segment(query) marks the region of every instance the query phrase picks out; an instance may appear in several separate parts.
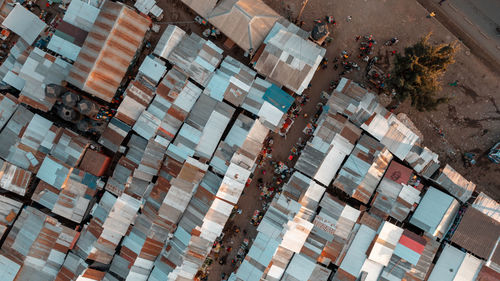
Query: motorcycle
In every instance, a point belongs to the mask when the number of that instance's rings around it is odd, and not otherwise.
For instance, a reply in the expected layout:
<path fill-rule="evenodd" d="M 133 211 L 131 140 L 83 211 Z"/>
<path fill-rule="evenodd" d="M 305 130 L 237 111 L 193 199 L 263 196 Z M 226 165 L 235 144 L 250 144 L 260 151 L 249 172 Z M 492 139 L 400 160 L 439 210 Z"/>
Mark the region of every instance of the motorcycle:
<path fill-rule="evenodd" d="M 396 45 L 399 41 L 397 37 L 393 37 L 395 38 L 392 38 L 384 43 L 385 46 L 391 46 Z"/>

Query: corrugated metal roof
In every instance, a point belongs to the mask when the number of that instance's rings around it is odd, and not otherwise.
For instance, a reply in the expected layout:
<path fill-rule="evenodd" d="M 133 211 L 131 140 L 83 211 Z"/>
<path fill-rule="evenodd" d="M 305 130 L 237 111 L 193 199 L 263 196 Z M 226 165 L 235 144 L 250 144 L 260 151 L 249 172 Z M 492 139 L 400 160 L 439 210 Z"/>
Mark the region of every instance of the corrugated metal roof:
<path fill-rule="evenodd" d="M 42 163 L 36 177 L 42 180 L 54 187 L 58 189 L 61 189 L 67 177 L 70 172 L 70 167 L 47 155 Z"/>
<path fill-rule="evenodd" d="M 422 147 L 415 144 L 408 154 L 405 159 L 415 171 L 424 177 L 428 179 L 439 169 L 440 165 L 439 159 L 437 154 L 433 152 L 426 147 Z"/>
<path fill-rule="evenodd" d="M 21 213 L 3 244 L 1 252 L 3 256 L 17 263 L 22 265 L 17 274 L 16 280 L 53 280 L 57 274 L 71 245 L 77 237 L 78 232 L 64 226 L 55 219 L 28 205 Z"/>
<path fill-rule="evenodd" d="M 56 280 L 65 281 L 69 281 L 76 280 L 76 279 L 88 266 L 83 259 L 82 259 L 73 253 L 69 252 L 65 259 L 65 260 L 57 275 Z"/>
<path fill-rule="evenodd" d="M 400 221 L 404 221 L 407 216 L 414 208 L 414 204 L 420 202 L 420 191 L 424 185 L 412 186 L 408 185 L 413 175 L 413 171 L 399 163 L 392 161 L 377 189 L 376 194 L 371 204 L 373 208 L 372 212 L 384 218 L 390 216 Z"/>
<path fill-rule="evenodd" d="M 248 117 L 243 114 L 240 114 L 234 123 L 224 140 L 220 142 L 210 162 L 210 166 L 219 174 L 225 174 L 229 165 L 231 159 L 233 155 L 243 144 L 254 122 L 254 120 Z"/>
<path fill-rule="evenodd" d="M 481 192 L 476 198 L 472 206 L 474 208 L 487 215 L 492 218 L 498 222 L 500 222 L 500 204 L 498 203 L 487 195 L 485 193 Z"/>
<path fill-rule="evenodd" d="M 442 238 L 446 233 L 458 210 L 459 204 L 457 200 L 433 187 L 430 187 L 425 194 L 415 212 L 409 222 L 435 237 Z"/>
<path fill-rule="evenodd" d="M 370 250 L 367 258 L 384 266 L 388 265 L 393 254 L 403 233 L 403 229 L 389 222 L 385 221 L 382 226 L 377 235 L 377 238 L 374 243 Z"/>
<path fill-rule="evenodd" d="M 143 180 L 151 182 L 154 176 L 156 176 L 162 164 L 166 147 L 152 139 L 150 139 L 145 149 L 139 165 L 134 172 L 134 177 L 139 178 Z"/>
<path fill-rule="evenodd" d="M 61 190 L 56 189 L 44 181 L 40 181 L 33 194 L 32 200 L 39 203 L 49 209 L 54 213 L 77 223 L 80 223 L 84 218 L 91 205 L 92 200 L 97 191 L 97 177 L 74 168 L 67 176 Z"/>
<path fill-rule="evenodd" d="M 178 97 L 181 92 L 185 87 L 188 82 L 188 75 L 184 73 L 177 68 L 173 67 L 175 68 L 170 69 L 164 77 L 158 86 L 156 90 L 156 94 L 166 99 L 168 102 L 173 103 Z M 201 94 L 201 88 L 200 91 Z"/>
<path fill-rule="evenodd" d="M 151 113 L 147 111 L 143 111 L 134 125 L 133 128 L 134 131 L 145 139 L 148 140 L 155 136 L 158 129 L 161 123 L 161 120 L 156 117 Z"/>
<path fill-rule="evenodd" d="M 234 113 L 235 109 L 224 103 L 220 102 L 210 116 L 205 125 L 203 129 L 202 134 L 198 143 L 195 149 L 195 155 L 202 157 L 206 159 L 211 159 L 214 152 L 222 136 Z"/>
<path fill-rule="evenodd" d="M 354 198 L 364 203 L 368 203 L 378 184 L 392 159 L 392 154 L 380 143 L 367 135 L 363 135 L 358 142 L 347 160 L 342 167 L 337 177 L 333 183 L 334 186 L 342 190 Z"/>
<path fill-rule="evenodd" d="M 146 108 L 150 103 L 155 96 L 154 91 L 150 89 L 143 84 L 139 80 L 135 80 L 130 82 L 125 92 L 125 97 L 118 108 L 116 114 L 116 118 L 130 126 L 133 126 L 141 114 Z"/>
<path fill-rule="evenodd" d="M 21 144 L 21 140 L 27 132 L 27 128 L 34 119 L 34 114 L 23 106 L 19 106 L 14 113 L 9 121 L 4 127 L 0 134 L 0 157 L 22 168 L 32 171 L 36 168 L 43 157 L 35 152 L 40 146 L 32 143 L 35 141 L 39 144 L 43 141 L 36 137 L 30 137 L 34 140 L 29 144 L 26 140 L 25 146 Z M 50 125 L 47 127 L 44 122 L 39 122 L 45 126 L 38 128 L 43 130 L 38 133 L 48 132 Z"/>
<path fill-rule="evenodd" d="M 361 225 L 357 227 L 354 238 L 351 243 L 349 248 L 346 253 L 339 268 L 340 269 L 350 275 L 355 279 L 359 276 L 362 267 L 364 262 L 367 258 L 366 253 L 373 239 L 376 235 L 376 231 L 365 225 Z M 337 272 L 336 276 L 339 274 Z"/>
<path fill-rule="evenodd" d="M 300 94 L 306 89 L 326 52 L 325 49 L 310 41 L 302 37 L 295 32 L 293 27 L 289 28 L 282 26 L 278 21 L 274 26 L 281 26 L 280 30 L 276 33 L 270 32 L 265 40 L 266 44 L 262 53 L 258 59 L 254 67 L 259 73 L 297 93 Z M 293 26 L 293 24 L 288 25 Z"/>
<path fill-rule="evenodd" d="M 454 279 L 462 264 L 466 255 L 467 254 L 448 244 L 445 244 L 444 248 L 428 279 L 426 280 L 433 281 L 441 281 L 454 280 Z"/>
<path fill-rule="evenodd" d="M 81 49 L 81 47 L 77 45 L 63 37 L 58 35 L 56 32 L 50 39 L 49 43 L 46 48 L 56 53 L 73 61 L 76 60 Z M 64 34 L 58 34 L 61 35 L 66 35 Z M 69 68 L 68 71 L 69 73 Z"/>
<path fill-rule="evenodd" d="M 292 257 L 301 256 L 293 253 L 298 253 L 302 248 L 313 226 L 310 222 L 299 217 L 298 213 L 293 220 L 288 221 L 284 231 L 283 238 L 269 265 L 269 271 L 263 274 L 263 279 L 268 279 L 279 280 L 283 275 L 289 264 Z M 298 270 L 302 273 L 297 272 L 297 270 L 293 270 L 290 274 L 295 275 L 299 278 L 303 279 L 307 275 L 311 273 L 314 268 L 314 263 L 310 261 L 309 263 L 304 263 L 302 267 Z M 307 260 L 303 255 L 298 260 Z"/>
<path fill-rule="evenodd" d="M 169 62 L 173 64 L 182 70 L 194 80 L 203 86 L 206 86 L 209 80 L 211 74 L 216 69 L 223 57 L 223 51 L 210 41 L 206 40 L 193 33 L 189 36 L 185 35 L 183 38 L 172 51 L 168 57 Z"/>
<path fill-rule="evenodd" d="M 30 190 L 28 190 L 31 179 L 32 173 L 0 159 L 0 187 L 6 190 L 13 192 L 22 196 L 23 196 Z"/>
<path fill-rule="evenodd" d="M 478 256 L 484 259 L 488 259 L 490 255 L 495 249 L 498 240 L 500 236 L 500 223 L 475 208 L 468 208 L 460 221 L 458 227 L 453 234 L 451 241 L 456 244 Z"/>
<path fill-rule="evenodd" d="M 11 48 L 7 57 L 4 61 L 0 67 L 0 76 L 3 82 L 8 83 L 9 81 L 7 76 L 8 74 L 14 79 L 18 80 L 17 83 L 12 83 L 14 87 L 20 91 L 24 85 L 22 80 L 18 78 L 17 74 L 18 74 L 26 58 L 32 50 L 31 46 L 21 38 L 14 44 Z"/>
<path fill-rule="evenodd" d="M 253 50 L 255 52 L 263 42 L 266 36 L 272 28 L 274 24 L 281 16 L 268 6 L 262 1 L 240 0 L 223 0 L 207 15 L 207 20 L 241 48 L 245 51 Z"/>
<path fill-rule="evenodd" d="M 269 88 L 272 84 L 272 83 L 258 77 L 256 77 L 251 86 L 241 106 L 244 109 L 248 111 L 253 114 L 257 115 L 263 103 L 264 103 L 263 96 L 267 88 Z"/>
<path fill-rule="evenodd" d="M 472 182 L 467 180 L 461 175 L 453 169 L 450 165 L 446 164 L 446 165 L 439 175 L 436 177 L 435 182 L 442 186 L 444 188 L 452 195 L 456 198 L 463 203 L 469 200 L 477 185 Z"/>
<path fill-rule="evenodd" d="M 4 237 L 3 236 L 8 227 L 13 223 L 23 204 L 23 203 L 17 201 L 9 198 L 2 195 L 0 195 L 0 237 Z"/>
<path fill-rule="evenodd" d="M 483 265 L 479 273 L 478 273 L 476 281 L 493 281 L 500 280 L 500 272 L 498 272 L 491 268 L 485 265 Z"/>
<path fill-rule="evenodd" d="M 212 10 L 214 8 L 218 1 L 216 0 L 208 0 L 204 1 L 192 0 L 181 0 L 182 2 L 202 17 L 206 17 Z"/>
<path fill-rule="evenodd" d="M 16 4 L 12 10 L 2 23 L 2 25 L 9 29 L 18 35 L 30 45 L 31 45 L 47 25 L 37 16 L 32 13 L 20 4 Z"/>
<path fill-rule="evenodd" d="M 276 131 L 281 127 L 279 126 L 283 123 L 286 115 L 281 111 L 282 110 L 273 106 L 273 105 L 266 101 L 265 100 L 257 115 L 259 116 L 259 120 L 271 130 Z"/>
<path fill-rule="evenodd" d="M 116 196 L 120 196 L 125 189 L 125 185 L 127 182 L 128 178 L 132 175 L 133 171 L 138 165 L 132 161 L 124 156 L 122 156 L 115 167 L 112 177 L 108 179 L 105 189 L 110 192 Z"/>
<path fill-rule="evenodd" d="M 232 273 L 229 280 L 237 280 L 260 281 L 265 268 L 262 264 L 268 264 L 271 260 L 273 254 L 279 245 L 279 242 L 272 238 L 259 231 L 245 259 L 240 266 L 237 271 Z"/>
<path fill-rule="evenodd" d="M 382 116 L 385 116 L 389 112 L 379 104 L 375 95 L 351 80 L 344 78 L 342 78 L 336 88 L 331 95 L 327 104 L 327 105 L 332 113 L 338 112 L 348 117 L 350 121 L 359 126 L 366 122 L 374 113 L 378 113 Z"/>
<path fill-rule="evenodd" d="M 49 111 L 57 100 L 47 96 L 45 92 L 46 85 L 51 84 L 59 84 L 67 77 L 71 65 L 60 58 L 57 58 L 35 47 L 26 60 L 21 68 L 18 76 L 25 81 L 25 82 L 20 94 L 19 101 L 26 104 L 43 111 Z"/>
<path fill-rule="evenodd" d="M 167 59 L 172 51 L 182 39 L 186 33 L 184 30 L 175 25 L 171 25 L 169 24 L 163 33 L 158 42 L 153 52 L 157 56 Z"/>
<path fill-rule="evenodd" d="M 252 70 L 248 67 L 230 56 L 226 56 L 222 62 L 220 68 L 213 73 L 204 91 L 204 93 L 209 95 L 218 101 L 222 101 L 224 99 L 238 108 L 242 103 L 249 91 L 256 75 L 256 72 Z"/>
<path fill-rule="evenodd" d="M 150 19 L 138 14 L 130 8 L 121 3 L 106 1 L 103 5 L 101 10 L 94 24 L 87 37 L 78 57 L 75 62 L 68 77 L 67 81 L 74 85 L 91 94 L 108 102 L 112 100 L 137 50 L 142 43 L 143 38 L 151 23 Z"/>
<path fill-rule="evenodd" d="M 131 129 L 131 127 L 125 123 L 121 121 L 115 117 L 113 117 L 105 129 L 100 138 L 98 142 L 105 147 L 114 152 L 118 151 L 119 148 Z"/>
<path fill-rule="evenodd" d="M 2 273 L 2 277 L 7 281 L 13 281 L 15 278 L 20 268 L 19 264 L 9 259 L 5 256 L 0 254 L 0 269 Z"/>
<path fill-rule="evenodd" d="M 139 68 L 139 72 L 143 74 L 154 81 L 157 84 L 162 78 L 165 74 L 167 70 L 167 67 L 166 67 L 164 62 L 158 58 L 157 58 L 152 55 L 148 55 L 144 60 Z"/>
<path fill-rule="evenodd" d="M 210 208 L 219 187 L 222 182 L 221 178 L 211 172 L 207 172 L 201 182 L 199 186 L 188 205 L 182 217 L 177 226 L 174 236 L 168 243 L 167 248 L 162 251 L 161 258 L 157 259 L 155 263 L 155 266 L 150 276 L 150 280 L 165 280 L 168 274 L 173 270 L 172 265 L 177 266 L 182 262 L 182 257 L 186 248 L 191 238 L 191 234 L 194 228 L 202 225 L 205 215 Z"/>
<path fill-rule="evenodd" d="M 160 253 L 169 233 L 170 225 L 164 223 L 159 216 L 159 212 L 163 201 L 170 189 L 170 184 L 166 179 L 159 177 L 148 198 L 143 206 L 142 211 L 135 221 L 132 229 L 124 238 L 120 252 L 120 255 L 115 255 L 109 271 L 124 279 L 146 279 L 153 266 L 153 263 Z"/>
<path fill-rule="evenodd" d="M 50 151 L 50 155 L 64 163 L 74 168 L 80 161 L 84 154 L 86 149 L 91 141 L 83 137 L 68 129 L 59 128 L 54 140 L 54 144 Z"/>
<path fill-rule="evenodd" d="M 0 131 L 2 130 L 5 125 L 9 120 L 16 110 L 18 106 L 18 103 L 17 98 L 16 98 L 9 93 L 0 95 Z"/>
<path fill-rule="evenodd" d="M 99 8 L 93 6 L 86 2 L 79 0 L 74 0 L 76 1 L 71 1 L 64 14 L 63 20 L 88 32 L 90 32 L 95 21 L 100 11 Z"/>
<path fill-rule="evenodd" d="M 280 88 L 278 87 L 274 84 L 272 84 L 265 92 L 263 98 L 263 100 L 267 101 L 275 107 L 282 111 L 283 113 L 287 113 L 289 108 L 293 103 L 295 101 L 294 98 Z"/>
<path fill-rule="evenodd" d="M 295 254 L 289 264 L 284 273 L 283 280 L 289 280 L 288 277 L 292 280 L 305 281 L 311 280 L 313 272 L 316 268 L 316 263 L 302 255 Z M 313 279 L 316 280 L 322 280 L 320 279 Z"/>
<path fill-rule="evenodd" d="M 363 265 L 361 269 L 360 279 L 367 281 L 377 281 L 379 280 L 379 276 L 383 269 L 383 265 L 380 264 L 370 259 L 366 259 L 363 264 Z"/>
<path fill-rule="evenodd" d="M 173 279 L 180 278 L 193 279 L 197 271 L 203 264 L 209 252 L 214 241 L 221 233 L 235 205 L 238 201 L 255 163 L 257 155 L 248 154 L 253 158 L 247 157 L 248 161 L 242 162 L 241 148 L 231 159 L 232 164 L 229 167 L 222 182 L 221 186 L 217 192 L 215 200 L 211 203 L 210 208 L 204 216 L 202 224 L 197 229 L 198 231 L 191 236 L 187 248 L 181 256 L 177 258 L 175 263 L 170 263 L 169 269 L 168 278 Z M 253 142 L 258 154 L 262 147 L 264 139 L 267 134 L 267 129 L 262 130 L 259 122 L 255 122 L 253 127 L 245 142 L 249 141 Z M 244 143 L 243 147 L 247 146 Z M 172 266 L 176 267 L 173 270 Z"/>
<path fill-rule="evenodd" d="M 89 259 L 95 261 L 108 265 L 111 261 L 116 249 L 122 238 L 126 234 L 129 227 L 134 221 L 142 201 L 140 201 L 126 194 L 122 194 L 117 198 L 106 192 L 98 207 L 93 209 L 92 213 L 93 217 L 89 224 L 85 225 L 81 236 L 76 245 L 76 251 L 79 256 L 85 259 Z"/>

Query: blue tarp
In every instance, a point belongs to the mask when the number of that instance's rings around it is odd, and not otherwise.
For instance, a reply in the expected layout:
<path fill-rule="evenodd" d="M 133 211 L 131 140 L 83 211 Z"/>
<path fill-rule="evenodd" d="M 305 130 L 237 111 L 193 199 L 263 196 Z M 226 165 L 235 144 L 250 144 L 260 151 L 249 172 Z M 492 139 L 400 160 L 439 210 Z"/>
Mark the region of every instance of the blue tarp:
<path fill-rule="evenodd" d="M 294 101 L 294 98 L 288 94 L 276 85 L 272 84 L 266 91 L 263 97 L 263 99 L 279 109 L 283 112 L 286 113 Z"/>

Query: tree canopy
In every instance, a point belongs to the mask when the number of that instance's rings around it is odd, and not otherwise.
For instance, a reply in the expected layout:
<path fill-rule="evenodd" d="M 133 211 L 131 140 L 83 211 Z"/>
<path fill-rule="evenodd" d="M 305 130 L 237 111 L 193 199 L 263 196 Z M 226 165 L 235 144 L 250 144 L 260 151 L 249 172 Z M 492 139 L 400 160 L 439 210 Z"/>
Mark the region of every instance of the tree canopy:
<path fill-rule="evenodd" d="M 432 45 L 428 42 L 430 34 L 422 38 L 414 45 L 405 48 L 404 55 L 396 54 L 392 71 L 388 84 L 396 93 L 396 99 L 401 102 L 411 97 L 412 106 L 416 107 L 419 111 L 434 110 L 438 105 L 447 101 L 448 97 L 436 97 L 436 93 L 441 89 L 439 81 L 447 69 L 450 64 L 454 63 L 454 55 L 458 47 L 455 43 L 436 45 Z"/>

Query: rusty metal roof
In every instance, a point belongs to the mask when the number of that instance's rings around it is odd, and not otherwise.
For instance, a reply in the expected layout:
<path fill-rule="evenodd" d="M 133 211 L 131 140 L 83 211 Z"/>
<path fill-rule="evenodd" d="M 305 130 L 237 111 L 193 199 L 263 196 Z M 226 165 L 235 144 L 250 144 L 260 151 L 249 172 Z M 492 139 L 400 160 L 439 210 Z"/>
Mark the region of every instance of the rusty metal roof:
<path fill-rule="evenodd" d="M 392 159 L 392 155 L 385 146 L 373 138 L 367 135 L 363 135 L 358 142 L 356 146 L 343 166 L 333 184 L 336 187 L 342 190 L 354 198 L 364 203 L 368 203 L 378 184 Z"/>
<path fill-rule="evenodd" d="M 478 210 L 474 208 L 468 208 L 453 236 L 451 241 L 482 258 L 487 259 L 495 248 L 500 231 L 500 223 Z"/>
<path fill-rule="evenodd" d="M 466 179 L 460 174 L 451 167 L 451 166 L 447 164 L 442 170 L 440 174 L 436 177 L 435 181 L 461 202 L 466 202 L 470 198 L 476 187 L 476 184 Z"/>
<path fill-rule="evenodd" d="M 138 14 L 130 8 L 122 4 L 115 2 L 107 1 L 104 4 L 90 32 L 89 33 L 68 77 L 67 81 L 74 85 L 91 94 L 108 102 L 111 101 L 140 45 L 151 22 L 148 18 Z"/>

